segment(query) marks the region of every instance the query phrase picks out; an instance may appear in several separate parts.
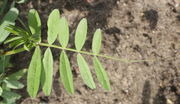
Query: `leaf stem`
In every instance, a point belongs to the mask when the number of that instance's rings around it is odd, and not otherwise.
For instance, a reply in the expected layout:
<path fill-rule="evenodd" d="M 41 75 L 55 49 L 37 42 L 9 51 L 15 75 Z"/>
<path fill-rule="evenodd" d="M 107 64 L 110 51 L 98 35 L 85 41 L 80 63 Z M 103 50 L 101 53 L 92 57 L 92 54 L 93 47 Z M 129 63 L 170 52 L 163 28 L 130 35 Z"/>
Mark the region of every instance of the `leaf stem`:
<path fill-rule="evenodd" d="M 4 52 L 6 53 L 0 53 L 0 56 L 4 56 L 11 55 L 25 51 L 27 51 L 23 48 L 20 48 L 15 50 Z"/>
<path fill-rule="evenodd" d="M 132 63 L 143 62 L 147 62 L 148 61 L 152 62 L 155 60 L 130 60 L 122 58 L 117 58 L 109 56 L 99 54 L 95 54 L 90 52 L 84 51 L 80 51 L 70 48 L 64 48 L 60 46 L 50 44 L 44 43 L 37 43 L 37 45 L 41 46 L 54 48 L 62 50 L 71 51 L 72 52 L 79 53 L 87 55 L 96 56 L 108 59 L 110 59 L 123 62 L 128 63 Z M 12 55 L 18 53 L 25 51 L 27 51 L 23 48 L 20 48 L 18 49 L 6 52 L 2 54 L 0 54 L 0 56 Z"/>
<path fill-rule="evenodd" d="M 127 63 L 132 63 L 141 62 L 150 61 L 154 61 L 152 60 L 130 60 L 121 58 L 117 58 L 109 56 L 99 54 L 95 54 L 90 52 L 83 51 L 79 51 L 71 48 L 64 48 L 60 46 L 48 44 L 46 43 L 38 43 L 37 45 L 48 47 L 56 48 L 59 49 L 73 52 L 78 53 L 89 55 L 94 56 L 96 56 L 109 59 L 120 61 Z"/>

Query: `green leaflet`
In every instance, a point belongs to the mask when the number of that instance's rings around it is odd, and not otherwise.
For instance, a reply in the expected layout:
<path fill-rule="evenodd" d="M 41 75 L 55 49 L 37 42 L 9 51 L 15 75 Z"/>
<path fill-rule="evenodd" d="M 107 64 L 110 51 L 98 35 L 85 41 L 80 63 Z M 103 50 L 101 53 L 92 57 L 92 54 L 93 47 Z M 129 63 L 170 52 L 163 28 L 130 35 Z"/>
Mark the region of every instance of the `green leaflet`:
<path fill-rule="evenodd" d="M 67 47 L 69 39 L 69 28 L 67 20 L 66 21 L 65 17 L 63 17 L 60 19 L 59 30 L 59 41 L 61 44 L 63 48 Z"/>
<path fill-rule="evenodd" d="M 94 56 L 93 59 L 93 63 L 97 77 L 99 81 L 102 85 L 104 88 L 104 89 L 109 90 L 111 90 L 110 85 L 110 84 L 107 74 L 104 69 L 102 65 L 96 56 Z"/>
<path fill-rule="evenodd" d="M 54 9 L 50 14 L 48 20 L 47 27 L 48 25 L 48 39 L 47 39 L 49 44 L 55 43 L 53 42 L 56 40 L 59 30 L 61 27 L 59 27 L 60 15 L 59 10 L 58 9 Z"/>
<path fill-rule="evenodd" d="M 65 52 L 66 51 L 62 51 L 60 57 L 60 66 L 59 71 L 60 69 L 59 73 L 60 71 L 60 77 L 63 84 L 68 93 L 72 94 L 73 92 L 74 94 L 74 90 L 73 81 L 72 72 L 70 66 L 69 60 Z"/>
<path fill-rule="evenodd" d="M 3 90 L 0 85 L 0 97 L 2 95 L 3 91 Z"/>
<path fill-rule="evenodd" d="M 80 51 L 82 48 L 85 42 L 87 33 L 87 20 L 84 18 L 83 18 L 78 25 L 75 35 L 75 46 L 78 51 Z"/>
<path fill-rule="evenodd" d="M 3 104 L 14 104 L 17 99 L 20 99 L 21 95 L 18 94 L 11 91 L 3 91 L 2 95 L 3 99 L 4 97 Z"/>
<path fill-rule="evenodd" d="M 45 52 L 43 60 L 43 64 L 44 76 L 45 74 L 44 78 L 45 78 L 43 82 L 43 91 L 46 96 L 49 96 L 51 92 L 52 87 L 53 75 L 53 58 L 52 53 L 50 49 L 51 48 L 47 48 L 47 50 Z"/>
<path fill-rule="evenodd" d="M 12 35 L 17 35 L 22 37 L 27 38 L 29 37 L 29 33 L 27 32 L 28 31 L 20 27 L 12 25 L 7 25 L 9 26 L 5 28 L 6 30 L 12 33 Z"/>
<path fill-rule="evenodd" d="M 20 70 L 6 77 L 8 80 L 18 80 L 23 77 L 23 76 L 27 71 L 27 69 L 22 69 L 24 70 Z"/>
<path fill-rule="evenodd" d="M 10 37 L 12 38 L 7 38 L 4 42 L 4 44 L 6 44 L 17 40 L 23 38 L 21 37 Z"/>
<path fill-rule="evenodd" d="M 30 29 L 33 36 L 36 40 L 36 42 L 40 42 L 41 40 L 41 21 L 38 13 L 35 9 L 31 9 L 28 14 L 28 24 Z"/>
<path fill-rule="evenodd" d="M 100 52 L 101 44 L 102 37 L 100 28 L 99 30 L 98 28 L 94 34 L 93 38 L 92 49 L 93 53 L 98 54 Z"/>
<path fill-rule="evenodd" d="M 10 62 L 10 56 L 0 56 L 0 74 L 4 72 L 5 68 L 9 66 L 10 64 L 9 60 Z"/>
<path fill-rule="evenodd" d="M 20 89 L 24 87 L 24 85 L 18 81 L 14 80 L 4 80 L 4 82 L 5 82 L 7 87 L 13 89 Z"/>
<path fill-rule="evenodd" d="M 26 42 L 24 41 L 26 40 L 18 39 L 14 41 L 9 44 L 9 48 L 11 48 L 15 49 Z"/>
<path fill-rule="evenodd" d="M 14 20 L 15 21 L 19 13 L 18 9 L 14 8 L 11 8 L 8 12 L 4 17 L 2 21 L 3 21 L 0 27 L 0 44 L 7 38 L 10 33 L 9 31 L 5 30 L 5 26 L 6 27 L 9 25 L 14 25 L 15 24 Z"/>
<path fill-rule="evenodd" d="M 81 76 L 86 85 L 92 89 L 96 88 L 92 75 L 90 71 L 87 63 L 81 54 L 78 54 L 77 56 L 77 60 L 80 71 Z"/>
<path fill-rule="evenodd" d="M 19 4 L 24 3 L 28 0 L 17 0 L 16 2 Z"/>
<path fill-rule="evenodd" d="M 28 70 L 27 81 L 27 90 L 30 96 L 32 97 L 36 97 L 39 87 L 40 83 L 41 67 L 42 69 L 41 63 L 42 65 L 41 60 L 41 52 L 39 46 L 37 46 L 31 60 L 30 65 Z"/>

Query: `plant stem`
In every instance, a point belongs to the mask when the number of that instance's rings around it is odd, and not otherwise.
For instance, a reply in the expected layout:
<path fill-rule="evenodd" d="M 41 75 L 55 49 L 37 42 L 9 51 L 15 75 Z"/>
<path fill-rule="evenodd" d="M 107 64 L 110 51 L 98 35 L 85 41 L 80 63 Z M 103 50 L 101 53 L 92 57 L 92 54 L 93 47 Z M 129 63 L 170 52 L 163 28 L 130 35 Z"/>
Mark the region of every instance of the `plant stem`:
<path fill-rule="evenodd" d="M 41 46 L 54 48 L 62 50 L 71 51 L 72 52 L 79 53 L 87 55 L 96 56 L 108 59 L 110 59 L 123 62 L 128 63 L 144 62 L 151 61 L 151 62 L 154 60 L 130 60 L 121 58 L 117 58 L 109 56 L 99 54 L 95 54 L 90 52 L 83 51 L 79 51 L 71 48 L 64 48 L 60 46 L 48 44 L 46 43 L 37 43 L 37 45 Z M 18 53 L 25 51 L 27 51 L 23 48 L 20 48 L 18 49 L 6 52 L 2 54 L 0 54 L 0 56 L 9 55 L 15 54 Z"/>
<path fill-rule="evenodd" d="M 89 55 L 94 56 L 96 56 L 109 59 L 120 61 L 127 63 L 143 62 L 148 61 L 154 61 L 152 60 L 131 60 L 119 58 L 116 58 L 109 56 L 99 54 L 95 54 L 90 52 L 83 51 L 79 51 L 74 49 L 68 48 L 64 48 L 60 46 L 54 45 L 43 43 L 38 43 L 39 46 L 42 46 L 55 48 L 59 49 L 73 52 L 78 53 Z"/>
<path fill-rule="evenodd" d="M 11 55 L 25 51 L 27 51 L 23 48 L 21 48 L 14 50 L 5 52 L 5 53 L 0 54 L 0 56 L 4 56 Z"/>

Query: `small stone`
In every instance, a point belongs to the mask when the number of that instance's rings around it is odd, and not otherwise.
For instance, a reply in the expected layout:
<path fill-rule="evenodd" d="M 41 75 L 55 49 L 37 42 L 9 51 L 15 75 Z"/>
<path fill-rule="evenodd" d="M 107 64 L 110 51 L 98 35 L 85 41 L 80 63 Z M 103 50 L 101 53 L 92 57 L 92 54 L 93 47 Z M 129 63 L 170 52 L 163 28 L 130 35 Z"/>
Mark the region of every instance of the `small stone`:
<path fill-rule="evenodd" d="M 167 99 L 167 104 L 175 104 L 169 99 Z"/>

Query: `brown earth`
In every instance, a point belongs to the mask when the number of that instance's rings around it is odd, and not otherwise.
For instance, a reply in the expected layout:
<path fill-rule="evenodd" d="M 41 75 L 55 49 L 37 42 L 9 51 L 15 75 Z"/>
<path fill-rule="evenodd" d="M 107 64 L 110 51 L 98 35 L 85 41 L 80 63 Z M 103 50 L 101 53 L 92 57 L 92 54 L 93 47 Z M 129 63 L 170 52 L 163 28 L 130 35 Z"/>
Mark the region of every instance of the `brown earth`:
<path fill-rule="evenodd" d="M 71 95 L 67 94 L 61 83 L 58 82 L 58 73 L 56 73 L 58 69 L 58 64 L 59 50 L 53 50 L 55 62 L 54 67 L 55 72 L 54 75 L 54 82 L 52 96 L 46 97 L 40 92 L 37 99 L 32 99 L 29 98 L 24 88 L 22 91 L 23 97 L 19 102 L 26 104 L 46 103 L 51 104 L 180 104 L 180 10 L 177 4 L 171 0 L 88 0 L 89 3 L 84 0 L 35 0 L 19 6 L 21 12 L 21 18 L 25 20 L 29 9 L 33 8 L 37 9 L 41 17 L 43 25 L 43 41 L 46 41 L 46 35 L 47 29 L 46 22 L 49 14 L 53 9 L 57 8 L 61 11 L 61 15 L 66 17 L 69 22 L 71 33 L 71 39 L 69 47 L 75 48 L 73 42 L 74 36 L 74 31 L 80 19 L 84 17 L 88 18 L 89 28 L 88 39 L 84 48 L 87 51 L 91 51 L 92 36 L 95 29 L 100 28 L 103 30 L 103 45 L 101 53 L 111 56 L 128 59 L 147 60 L 155 60 L 152 62 L 126 63 L 105 59 L 100 59 L 107 70 L 108 75 L 110 79 L 112 90 L 107 92 L 99 84 L 96 78 L 95 74 L 93 74 L 97 87 L 95 90 L 88 89 L 83 82 L 77 69 L 76 58 L 76 54 L 70 53 L 69 55 L 73 69 L 74 76 L 75 94 Z M 14 61 L 15 59 L 18 68 L 28 67 L 31 54 L 27 52 L 14 56 Z M 90 61 L 88 61 L 93 72 L 91 57 L 87 55 L 86 59 Z M 21 57 L 21 60 L 17 59 Z"/>

